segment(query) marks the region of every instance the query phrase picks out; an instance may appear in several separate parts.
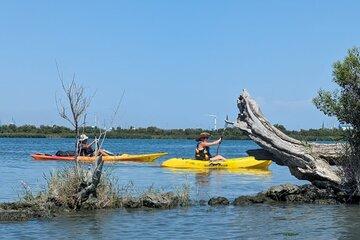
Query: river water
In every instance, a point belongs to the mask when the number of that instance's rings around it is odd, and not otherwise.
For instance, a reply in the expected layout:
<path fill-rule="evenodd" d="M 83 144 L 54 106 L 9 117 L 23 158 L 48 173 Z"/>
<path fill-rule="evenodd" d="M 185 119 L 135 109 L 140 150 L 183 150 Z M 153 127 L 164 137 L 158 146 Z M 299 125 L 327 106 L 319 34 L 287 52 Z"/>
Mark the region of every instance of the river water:
<path fill-rule="evenodd" d="M 185 238 L 196 239 L 262 239 L 266 238 L 277 239 L 303 239 L 313 237 L 317 239 L 360 239 L 360 206 L 279 205 L 254 205 L 238 207 L 231 206 L 219 207 L 199 206 L 166 210 L 140 210 L 130 211 L 121 209 L 113 210 L 105 210 L 46 220 L 34 220 L 23 222 L 14 222 L 0 223 L 0 238 L 14 238 L 37 239 L 47 238 L 62 239 L 74 238 L 79 239 L 181 239 Z M 159 167 L 160 163 L 170 157 L 193 157 L 195 142 L 190 140 L 147 140 L 107 139 L 104 145 L 109 151 L 120 153 L 145 153 L 165 151 L 170 154 L 152 163 L 127 163 L 105 164 L 105 170 L 118 180 L 118 186 L 133 185 L 139 192 L 151 186 L 167 190 L 172 190 L 185 184 L 191 187 L 191 198 L 196 200 L 205 199 L 215 196 L 225 196 L 231 200 L 240 195 L 254 194 L 271 186 L 285 183 L 304 184 L 306 181 L 300 181 L 291 176 L 287 168 L 272 164 L 268 173 L 260 175 L 249 172 L 214 171 L 203 173 L 188 171 L 176 171 Z M 44 176 L 56 169 L 69 166 L 73 163 L 57 161 L 35 161 L 30 158 L 30 153 L 41 152 L 53 153 L 60 149 L 70 149 L 74 144 L 71 139 L 10 139 L 0 138 L 1 173 L 0 178 L 0 202 L 17 200 L 22 191 L 22 183 L 26 183 L 34 191 L 40 190 L 45 184 Z M 224 141 L 220 152 L 227 157 L 234 157 L 246 155 L 246 150 L 258 147 L 251 141 L 230 141 Z"/>

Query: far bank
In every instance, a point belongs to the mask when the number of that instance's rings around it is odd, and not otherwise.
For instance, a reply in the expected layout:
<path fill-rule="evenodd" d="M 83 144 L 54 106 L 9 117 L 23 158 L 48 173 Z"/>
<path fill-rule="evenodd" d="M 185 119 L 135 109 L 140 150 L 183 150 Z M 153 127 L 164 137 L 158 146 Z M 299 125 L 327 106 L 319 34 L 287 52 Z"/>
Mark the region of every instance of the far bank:
<path fill-rule="evenodd" d="M 209 130 L 197 128 L 175 129 L 161 129 L 156 127 L 138 128 L 130 128 L 126 129 L 118 127 L 119 128 L 113 128 L 107 132 L 107 138 L 118 139 L 194 139 L 202 132 L 206 131 L 210 133 L 213 138 L 218 138 L 224 133 L 224 138 L 230 140 L 247 140 L 250 139 L 237 128 L 227 128 L 225 131 L 223 129 Z M 70 128 L 58 125 L 48 126 L 42 125 L 38 127 L 31 125 L 27 125 L 17 126 L 12 124 L 10 125 L 4 125 L 0 126 L 0 138 L 75 138 L 75 133 Z M 280 125 L 276 126 L 288 135 L 302 141 L 341 141 L 346 133 L 346 130 L 334 128 L 334 129 L 323 128 L 319 129 L 297 130 L 286 130 L 284 126 Z M 99 133 L 100 129 L 96 127 L 85 127 L 82 131 L 86 133 L 88 136 L 92 137 Z"/>

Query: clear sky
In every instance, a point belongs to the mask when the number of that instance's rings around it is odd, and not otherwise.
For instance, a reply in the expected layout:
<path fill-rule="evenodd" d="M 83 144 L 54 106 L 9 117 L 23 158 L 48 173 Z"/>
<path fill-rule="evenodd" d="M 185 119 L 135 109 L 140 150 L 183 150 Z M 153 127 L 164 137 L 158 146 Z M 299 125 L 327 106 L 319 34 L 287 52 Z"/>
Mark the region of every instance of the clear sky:
<path fill-rule="evenodd" d="M 332 126 L 336 120 L 325 117 L 310 103 L 319 88 L 332 89 L 331 70 L 333 62 L 344 57 L 348 48 L 360 45 L 359 11 L 360 7 L 359 1 L 150 1 L 2 1 L 0 9 L 0 120 L 4 125 L 14 119 L 17 124 L 67 124 L 56 115 L 55 94 L 61 92 L 56 70 L 55 59 L 59 63 L 68 80 L 75 71 L 79 82 L 84 84 L 89 94 L 96 93 L 90 109 L 89 121 L 94 122 L 95 114 L 100 121 L 107 121 L 120 98 L 122 91 L 126 91 L 119 115 L 114 125 L 129 126 L 156 126 L 165 128 L 210 127 L 212 120 L 205 114 L 212 113 L 219 115 L 219 122 L 227 113 L 232 119 L 237 116 L 236 100 L 242 89 L 246 88 L 259 103 L 266 116 L 274 123 L 280 123 L 291 129 L 318 128 L 324 121 L 326 126 Z"/>

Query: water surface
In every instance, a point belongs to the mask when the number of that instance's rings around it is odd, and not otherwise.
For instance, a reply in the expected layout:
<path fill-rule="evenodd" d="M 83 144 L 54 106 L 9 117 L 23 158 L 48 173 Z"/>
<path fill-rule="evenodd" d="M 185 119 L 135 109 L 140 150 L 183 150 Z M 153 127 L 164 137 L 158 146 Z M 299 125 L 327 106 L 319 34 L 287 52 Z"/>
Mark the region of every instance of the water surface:
<path fill-rule="evenodd" d="M 130 211 L 118 209 L 114 210 L 98 211 L 94 213 L 79 214 L 69 217 L 61 217 L 49 220 L 34 220 L 18 223 L 0 223 L 0 236 L 18 238 L 47 238 L 51 236 L 56 239 L 77 238 L 93 238 L 142 239 L 148 238 L 175 239 L 190 238 L 194 239 L 245 238 L 285 238 L 304 239 L 314 235 L 319 239 L 329 239 L 357 236 L 359 226 L 360 210 L 359 206 L 278 205 L 274 206 L 262 205 L 239 207 L 199 207 L 181 208 L 169 210 L 142 210 Z M 192 157 L 194 149 L 195 142 L 190 140 L 134 140 L 110 139 L 106 141 L 105 146 L 109 151 L 127 153 L 144 153 L 160 151 L 165 151 L 170 154 L 151 164 L 133 163 L 106 164 L 105 169 L 118 179 L 118 184 L 122 186 L 131 183 L 138 189 L 143 190 L 150 186 L 170 190 L 185 184 L 190 186 L 192 199 L 207 199 L 214 196 L 224 196 L 232 200 L 239 195 L 254 194 L 276 184 L 289 183 L 302 184 L 307 182 L 298 180 L 291 176 L 287 168 L 272 164 L 270 168 L 271 174 L 265 175 L 256 175 L 239 172 L 217 171 L 212 171 L 205 173 L 199 173 L 191 171 L 176 171 L 159 167 L 160 163 L 170 157 Z M 72 163 L 56 161 L 33 161 L 28 154 L 36 152 L 45 152 L 52 153 L 60 149 L 70 149 L 74 145 L 71 139 L 0 139 L 1 172 L 0 179 L 0 201 L 15 201 L 21 193 L 21 182 L 27 183 L 34 191 L 38 191 L 46 183 L 43 176 L 55 169 L 71 165 Z M 246 150 L 258 147 L 252 141 L 224 141 L 220 152 L 227 157 L 234 157 L 246 155 Z"/>

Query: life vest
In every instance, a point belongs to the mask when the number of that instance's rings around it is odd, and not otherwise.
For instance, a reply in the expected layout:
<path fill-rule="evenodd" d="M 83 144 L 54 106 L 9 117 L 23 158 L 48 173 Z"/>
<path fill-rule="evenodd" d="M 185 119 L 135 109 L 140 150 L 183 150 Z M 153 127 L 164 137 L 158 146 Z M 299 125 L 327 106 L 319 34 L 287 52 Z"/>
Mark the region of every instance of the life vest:
<path fill-rule="evenodd" d="M 86 145 L 79 141 L 78 145 L 79 153 L 80 156 L 93 156 L 94 152 L 94 151 L 91 146 L 87 147 L 85 147 Z"/>
<path fill-rule="evenodd" d="M 201 143 L 198 143 L 196 148 L 195 151 L 195 159 L 198 160 L 206 160 L 204 161 L 210 160 L 211 156 L 212 157 L 210 153 L 210 148 L 208 146 L 200 150 L 199 148 L 199 144 Z"/>

